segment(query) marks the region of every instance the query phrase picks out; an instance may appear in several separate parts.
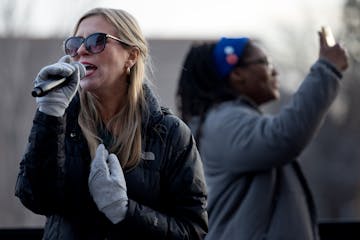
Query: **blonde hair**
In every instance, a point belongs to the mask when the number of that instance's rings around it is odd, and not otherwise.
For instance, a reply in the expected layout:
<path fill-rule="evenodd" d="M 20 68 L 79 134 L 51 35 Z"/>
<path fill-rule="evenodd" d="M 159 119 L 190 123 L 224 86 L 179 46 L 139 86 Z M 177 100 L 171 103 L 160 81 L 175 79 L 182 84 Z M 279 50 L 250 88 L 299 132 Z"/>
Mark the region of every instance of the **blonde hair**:
<path fill-rule="evenodd" d="M 85 13 L 78 21 L 74 29 L 74 35 L 83 19 L 93 16 L 103 16 L 109 23 L 113 25 L 117 32 L 117 37 L 138 48 L 140 52 L 136 63 L 132 68 L 129 77 L 129 82 L 126 101 L 122 110 L 111 119 L 107 125 L 107 129 L 111 129 L 111 132 L 114 137 L 108 148 L 109 151 L 116 154 L 123 168 L 128 169 L 135 167 L 139 162 L 141 158 L 141 151 L 142 143 L 141 138 L 142 116 L 142 111 L 148 111 L 143 90 L 143 84 L 146 77 L 146 64 L 148 57 L 148 45 L 137 22 L 134 17 L 124 10 L 107 8 L 95 8 Z M 91 157 L 94 158 L 97 145 L 102 141 L 99 133 L 105 129 L 98 129 L 103 126 L 99 111 L 96 106 L 99 106 L 97 100 L 91 93 L 80 90 L 80 100 L 81 108 L 78 120 L 89 146 Z"/>

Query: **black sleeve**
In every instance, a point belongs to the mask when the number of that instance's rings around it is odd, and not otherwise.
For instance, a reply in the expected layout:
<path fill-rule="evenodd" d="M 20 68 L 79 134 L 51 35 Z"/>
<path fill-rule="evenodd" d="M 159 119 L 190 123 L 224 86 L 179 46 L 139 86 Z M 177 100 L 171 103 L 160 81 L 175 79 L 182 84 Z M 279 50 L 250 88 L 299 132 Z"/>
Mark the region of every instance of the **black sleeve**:
<path fill-rule="evenodd" d="M 63 162 L 65 161 L 64 150 L 64 131 L 65 127 L 64 118 L 60 117 L 55 117 L 47 115 L 37 110 L 34 118 L 32 127 L 28 142 L 27 148 L 20 163 L 20 169 L 15 188 L 15 194 L 21 201 L 23 205 L 35 213 L 45 215 L 55 212 L 60 212 L 60 204 L 63 200 Z"/>

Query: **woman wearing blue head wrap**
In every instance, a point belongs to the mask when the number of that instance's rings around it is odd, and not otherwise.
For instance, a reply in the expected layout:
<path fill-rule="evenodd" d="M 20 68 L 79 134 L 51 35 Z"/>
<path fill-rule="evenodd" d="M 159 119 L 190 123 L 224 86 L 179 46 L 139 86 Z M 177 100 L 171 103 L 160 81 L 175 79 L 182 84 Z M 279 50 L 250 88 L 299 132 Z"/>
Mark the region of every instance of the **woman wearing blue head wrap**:
<path fill-rule="evenodd" d="M 331 47 L 326 44 L 323 34 L 319 33 L 320 44 L 319 59 L 315 62 L 310 71 L 289 102 L 275 115 L 264 115 L 259 107 L 263 104 L 279 98 L 278 73 L 263 50 L 250 38 L 222 38 L 218 42 L 193 45 L 186 56 L 179 81 L 177 95 L 179 109 L 183 119 L 189 124 L 196 138 L 204 165 L 205 174 L 208 190 L 209 231 L 206 237 L 208 240 L 257 239 L 273 239 L 312 240 L 319 239 L 315 207 L 310 190 L 297 159 L 319 128 L 331 104 L 337 95 L 343 72 L 348 66 L 346 51 L 338 44 Z"/>

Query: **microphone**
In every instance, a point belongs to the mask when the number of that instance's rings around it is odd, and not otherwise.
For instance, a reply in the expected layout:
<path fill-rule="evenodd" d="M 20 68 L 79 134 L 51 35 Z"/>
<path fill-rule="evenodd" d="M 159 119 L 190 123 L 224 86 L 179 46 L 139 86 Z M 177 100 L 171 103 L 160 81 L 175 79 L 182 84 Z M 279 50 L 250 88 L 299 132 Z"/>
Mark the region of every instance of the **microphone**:
<path fill-rule="evenodd" d="M 40 97 L 44 96 L 50 92 L 59 88 L 65 85 L 66 84 L 68 79 L 65 77 L 64 77 L 57 80 L 52 80 L 46 81 L 34 87 L 33 91 L 31 93 L 32 96 L 35 97 Z M 77 65 L 79 69 L 80 73 L 80 79 L 81 79 L 85 76 L 86 70 L 85 66 L 82 64 L 78 62 L 70 63 L 73 65 Z M 53 77 L 56 78 L 56 76 Z"/>

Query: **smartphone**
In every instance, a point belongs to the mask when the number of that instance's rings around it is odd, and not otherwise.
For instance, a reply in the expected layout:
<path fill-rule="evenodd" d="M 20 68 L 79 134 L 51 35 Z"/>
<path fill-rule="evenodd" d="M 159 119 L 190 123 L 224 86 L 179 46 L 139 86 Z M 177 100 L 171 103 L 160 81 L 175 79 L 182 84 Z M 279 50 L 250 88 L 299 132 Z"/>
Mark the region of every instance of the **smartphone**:
<path fill-rule="evenodd" d="M 335 45 L 336 43 L 334 36 L 333 36 L 331 28 L 328 26 L 322 26 L 321 29 L 321 31 L 325 37 L 325 39 L 327 43 L 328 46 L 331 47 Z"/>

